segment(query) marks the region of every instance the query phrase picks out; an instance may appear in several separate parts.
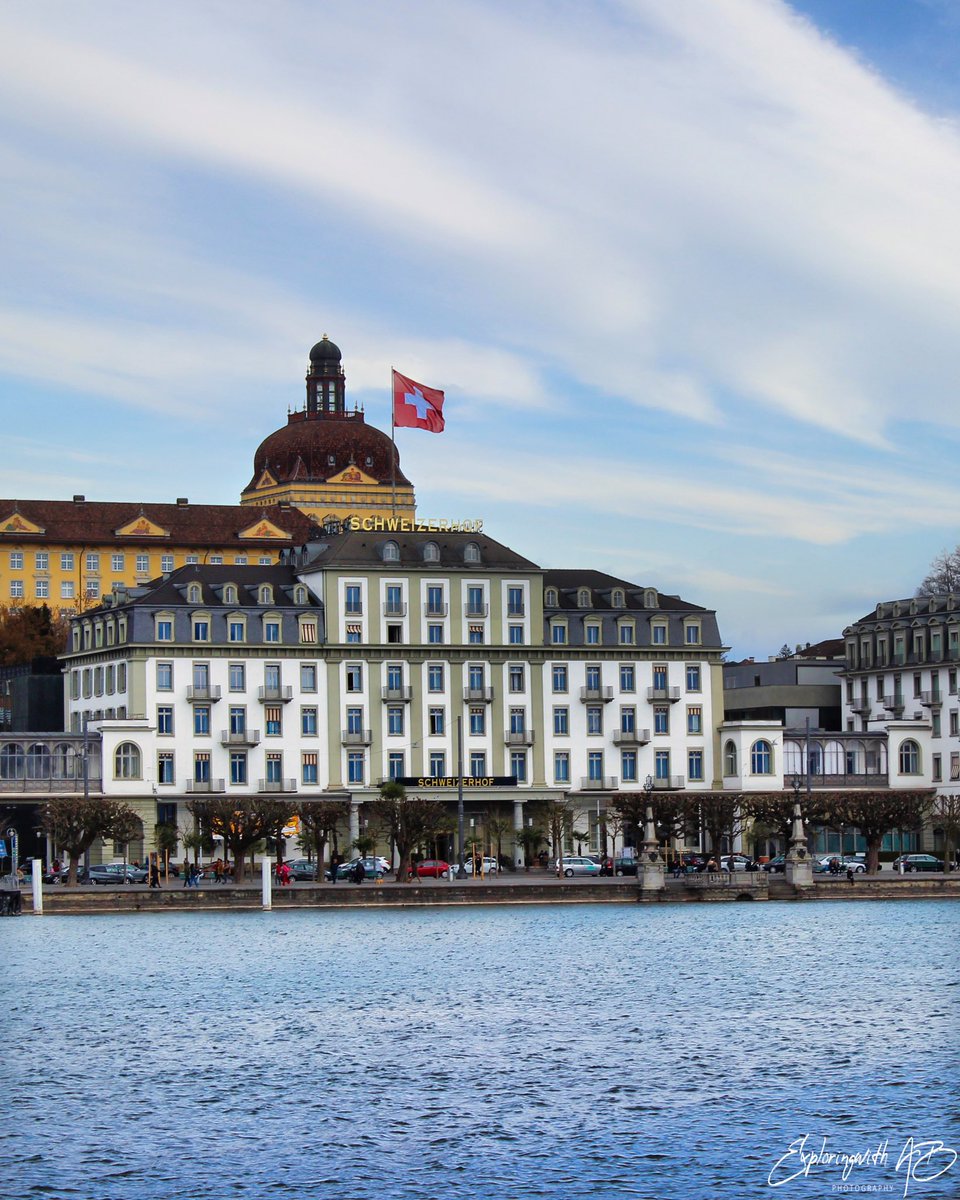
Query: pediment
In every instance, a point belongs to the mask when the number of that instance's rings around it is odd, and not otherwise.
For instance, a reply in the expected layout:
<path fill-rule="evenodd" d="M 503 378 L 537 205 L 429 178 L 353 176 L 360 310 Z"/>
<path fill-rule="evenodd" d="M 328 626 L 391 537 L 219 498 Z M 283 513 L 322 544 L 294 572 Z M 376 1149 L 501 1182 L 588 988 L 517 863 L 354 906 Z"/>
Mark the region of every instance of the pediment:
<path fill-rule="evenodd" d="M 29 520 L 19 513 L 15 511 L 0 519 L 0 534 L 29 534 L 38 535 L 46 533 L 44 528 Z"/>
<path fill-rule="evenodd" d="M 122 537 L 146 537 L 169 538 L 170 534 L 168 530 L 162 527 L 143 514 L 141 514 L 133 520 L 115 530 L 115 536 Z"/>
<path fill-rule="evenodd" d="M 276 487 L 278 482 L 269 470 L 265 469 L 258 478 L 253 486 L 253 490 L 258 490 L 266 488 Z"/>
<path fill-rule="evenodd" d="M 379 480 L 369 475 L 353 464 L 351 464 L 336 474 L 328 477 L 327 484 L 354 484 L 377 485 Z"/>
<path fill-rule="evenodd" d="M 291 540 L 291 535 L 266 518 L 261 520 L 239 532 L 237 536 L 241 539 L 266 539 Z"/>

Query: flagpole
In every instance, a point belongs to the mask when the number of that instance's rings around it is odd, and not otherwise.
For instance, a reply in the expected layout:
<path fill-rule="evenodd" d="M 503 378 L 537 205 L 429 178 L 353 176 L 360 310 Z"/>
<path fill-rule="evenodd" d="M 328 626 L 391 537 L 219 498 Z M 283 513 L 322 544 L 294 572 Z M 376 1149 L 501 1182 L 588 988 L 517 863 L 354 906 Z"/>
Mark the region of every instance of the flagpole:
<path fill-rule="evenodd" d="M 395 390 L 394 383 L 395 369 L 391 368 L 390 400 L 391 414 L 391 440 L 392 444 L 391 463 L 391 516 L 396 517 L 396 457 L 395 434 Z"/>

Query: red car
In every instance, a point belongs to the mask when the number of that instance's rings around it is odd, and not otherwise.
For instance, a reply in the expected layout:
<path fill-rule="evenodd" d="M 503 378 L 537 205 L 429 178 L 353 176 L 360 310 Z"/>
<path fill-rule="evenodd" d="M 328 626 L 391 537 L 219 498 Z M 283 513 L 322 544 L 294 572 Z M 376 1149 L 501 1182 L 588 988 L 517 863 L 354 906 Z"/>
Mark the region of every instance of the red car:
<path fill-rule="evenodd" d="M 412 877 L 415 874 L 422 878 L 438 878 L 449 879 L 451 871 L 450 864 L 441 860 L 423 860 L 416 865 L 415 872 L 411 872 Z"/>

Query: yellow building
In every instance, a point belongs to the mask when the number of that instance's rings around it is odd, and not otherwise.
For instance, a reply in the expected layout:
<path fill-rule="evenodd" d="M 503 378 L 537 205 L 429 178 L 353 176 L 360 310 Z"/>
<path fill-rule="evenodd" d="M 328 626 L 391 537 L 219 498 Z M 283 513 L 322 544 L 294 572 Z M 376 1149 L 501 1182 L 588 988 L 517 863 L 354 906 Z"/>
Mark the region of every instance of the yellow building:
<path fill-rule="evenodd" d="M 325 336 L 311 349 L 304 409 L 289 413 L 287 423 L 264 440 L 255 453 L 253 476 L 238 505 L 193 505 L 181 498 L 171 505 L 89 501 L 80 494 L 69 501 L 0 499 L 0 605 L 46 604 L 66 612 L 88 607 L 118 584 L 133 586 L 190 563 L 252 565 L 275 564 L 282 548 L 306 542 L 327 521 L 353 517 L 415 518 L 414 489 L 402 472 L 394 443 L 384 432 L 366 424 L 362 410 L 346 410 L 344 373 L 339 348 Z"/>

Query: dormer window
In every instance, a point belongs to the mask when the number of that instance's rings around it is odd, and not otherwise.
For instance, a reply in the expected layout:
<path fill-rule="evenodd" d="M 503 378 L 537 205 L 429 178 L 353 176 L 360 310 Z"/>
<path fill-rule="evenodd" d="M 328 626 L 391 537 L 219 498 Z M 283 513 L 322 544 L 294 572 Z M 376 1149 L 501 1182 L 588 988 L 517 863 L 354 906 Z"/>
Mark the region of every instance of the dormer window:
<path fill-rule="evenodd" d="M 424 561 L 431 562 L 439 562 L 440 558 L 440 553 L 439 546 L 434 542 L 428 542 L 424 545 L 423 554 Z"/>
<path fill-rule="evenodd" d="M 238 603 L 238 591 L 236 585 L 232 584 L 228 584 L 224 586 L 223 600 L 225 604 L 235 605 Z"/>
<path fill-rule="evenodd" d="M 259 602 L 262 606 L 274 603 L 274 595 L 272 586 L 268 584 L 264 584 L 259 587 Z"/>
<path fill-rule="evenodd" d="M 658 595 L 656 589 L 645 589 L 643 603 L 645 608 L 658 608 Z"/>
<path fill-rule="evenodd" d="M 294 591 L 294 602 L 298 605 L 305 605 L 307 602 L 306 588 L 302 585 L 298 585 Z"/>
<path fill-rule="evenodd" d="M 466 544 L 464 551 L 464 561 L 470 563 L 478 563 L 481 561 L 480 548 L 476 543 L 472 542 Z"/>
<path fill-rule="evenodd" d="M 192 604 L 198 604 L 202 602 L 202 594 L 200 584 L 191 584 L 188 589 L 188 602 Z"/>
<path fill-rule="evenodd" d="M 614 589 L 611 599 L 612 608 L 622 608 L 626 607 L 625 594 L 622 589 Z"/>
<path fill-rule="evenodd" d="M 547 607 L 559 607 L 558 593 L 556 588 L 547 588 L 545 594 L 544 602 Z"/>
<path fill-rule="evenodd" d="M 589 589 L 583 588 L 578 590 L 577 599 L 577 605 L 581 608 L 589 608 L 591 605 L 591 598 Z"/>
<path fill-rule="evenodd" d="M 400 557 L 399 547 L 397 543 L 391 540 L 385 543 L 383 547 L 382 557 L 384 561 L 390 561 L 394 562 L 399 561 Z"/>

